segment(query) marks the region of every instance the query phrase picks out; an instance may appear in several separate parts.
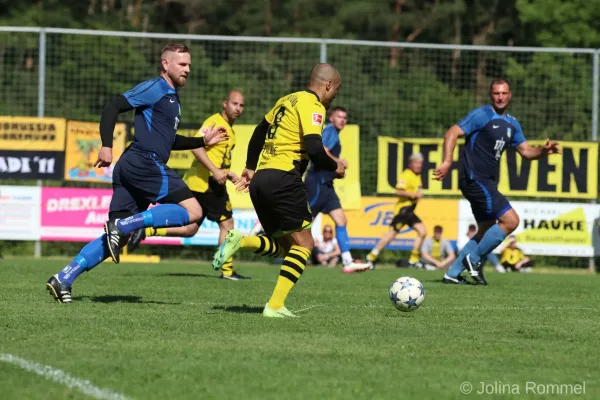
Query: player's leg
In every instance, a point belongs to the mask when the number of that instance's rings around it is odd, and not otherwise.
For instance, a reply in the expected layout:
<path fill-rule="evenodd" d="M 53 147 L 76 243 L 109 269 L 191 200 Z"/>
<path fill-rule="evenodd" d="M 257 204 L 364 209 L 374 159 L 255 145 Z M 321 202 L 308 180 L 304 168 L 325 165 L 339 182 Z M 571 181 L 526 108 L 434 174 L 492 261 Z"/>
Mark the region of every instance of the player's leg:
<path fill-rule="evenodd" d="M 420 253 L 421 246 L 426 236 L 427 232 L 426 228 L 423 222 L 413 213 L 411 219 L 410 225 L 417 235 L 414 242 L 409 258 L 409 265 L 411 266 L 422 267 L 422 264 L 420 262 Z"/>
<path fill-rule="evenodd" d="M 328 214 L 333 220 L 336 226 L 335 229 L 337 241 L 341 251 L 341 257 L 343 265 L 342 271 L 345 273 L 361 272 L 370 269 L 370 265 L 366 263 L 355 262 L 351 254 L 350 249 L 349 237 L 347 230 L 347 218 L 341 206 L 341 204 L 337 195 L 331 187 L 331 193 L 325 207 L 323 212 Z"/>
<path fill-rule="evenodd" d="M 110 257 L 110 252 L 106 233 L 102 235 L 84 246 L 67 266 L 49 279 L 46 285 L 49 292 L 58 302 L 65 303 L 70 303 L 72 300 L 71 294 L 73 282 L 84 272 L 92 269 L 106 259 Z M 115 221 L 120 218 L 125 218 L 137 212 L 139 207 L 147 207 L 147 204 L 138 204 L 128 191 L 118 184 L 113 184 L 113 195 L 111 201 L 109 215 L 109 220 Z M 122 247 L 126 242 L 121 242 Z"/>
<path fill-rule="evenodd" d="M 449 270 L 444 276 L 442 282 L 447 283 L 469 283 L 460 275 L 464 269 L 463 262 L 466 255 L 472 252 L 473 250 L 478 244 L 484 234 L 496 221 L 483 221 L 478 223 L 477 234 L 467 242 L 463 248 L 459 253 L 457 258 L 452 265 Z"/>
<path fill-rule="evenodd" d="M 225 261 L 221 269 L 220 278 L 225 279 L 237 281 L 239 280 L 252 279 L 249 277 L 241 275 L 234 270 L 233 262 L 233 258 L 231 257 Z M 224 242 L 228 232 L 234 229 L 234 221 L 232 217 L 218 223 L 220 232 L 219 233 L 219 246 Z"/>
<path fill-rule="evenodd" d="M 368 262 L 374 266 L 370 267 L 373 269 L 376 262 L 380 253 L 396 236 L 398 232 L 394 227 L 390 227 L 390 230 L 383 235 L 380 239 L 375 246 L 366 257 Z"/>
<path fill-rule="evenodd" d="M 484 264 L 486 260 L 488 261 L 493 265 L 495 270 L 500 273 L 505 273 L 506 271 L 505 269 L 500 262 L 497 255 L 492 252 L 487 255 L 482 261 Z"/>

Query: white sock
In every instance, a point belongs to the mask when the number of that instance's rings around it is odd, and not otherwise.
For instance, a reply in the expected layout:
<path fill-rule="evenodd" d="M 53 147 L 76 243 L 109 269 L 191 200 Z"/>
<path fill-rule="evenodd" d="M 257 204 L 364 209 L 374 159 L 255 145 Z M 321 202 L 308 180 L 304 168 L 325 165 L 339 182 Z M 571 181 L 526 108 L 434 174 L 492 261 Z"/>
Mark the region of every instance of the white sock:
<path fill-rule="evenodd" d="M 371 251 L 372 254 L 376 256 L 380 255 L 379 254 L 379 250 L 377 248 L 373 248 Z"/>
<path fill-rule="evenodd" d="M 344 265 L 346 265 L 350 264 L 354 261 L 350 252 L 351 251 L 345 251 L 347 252 L 343 252 L 341 256 L 342 256 L 342 261 Z"/>

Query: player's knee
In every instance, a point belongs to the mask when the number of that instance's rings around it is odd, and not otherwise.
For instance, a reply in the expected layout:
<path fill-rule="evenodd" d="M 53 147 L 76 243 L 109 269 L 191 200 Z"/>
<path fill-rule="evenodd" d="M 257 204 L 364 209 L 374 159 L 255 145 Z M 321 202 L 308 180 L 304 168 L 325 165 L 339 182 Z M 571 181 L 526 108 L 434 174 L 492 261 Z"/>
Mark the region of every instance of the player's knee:
<path fill-rule="evenodd" d="M 339 214 L 335 222 L 336 224 L 336 226 L 346 226 L 347 224 L 347 219 L 345 214 L 344 213 L 340 213 L 342 214 Z"/>
<path fill-rule="evenodd" d="M 189 219 L 191 223 L 194 223 L 198 221 L 203 217 L 202 209 L 198 204 L 198 207 L 191 207 L 187 210 L 189 215 Z"/>
<path fill-rule="evenodd" d="M 199 226 L 197 223 L 194 223 L 187 225 L 184 227 L 184 231 L 182 235 L 184 237 L 191 237 L 195 235 L 198 231 L 199 230 Z"/>

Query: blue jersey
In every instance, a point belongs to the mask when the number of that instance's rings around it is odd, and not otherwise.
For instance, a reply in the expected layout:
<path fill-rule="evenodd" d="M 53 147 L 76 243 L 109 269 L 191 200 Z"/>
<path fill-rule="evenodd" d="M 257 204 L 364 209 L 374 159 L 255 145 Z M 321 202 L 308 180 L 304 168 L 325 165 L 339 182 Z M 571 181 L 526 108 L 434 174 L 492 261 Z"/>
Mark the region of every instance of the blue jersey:
<path fill-rule="evenodd" d="M 497 114 L 491 105 L 486 105 L 473 110 L 457 124 L 465 132 L 466 139 L 460 172 L 462 177 L 467 177 L 471 179 L 481 178 L 490 179 L 497 182 L 499 178 L 499 161 L 508 144 L 514 147 L 526 141 L 521 129 L 520 125 L 516 119 L 508 114 L 502 115 Z"/>
<path fill-rule="evenodd" d="M 339 158 L 341 153 L 341 144 L 339 136 L 339 131 L 331 124 L 327 124 L 322 133 L 323 146 L 327 148 L 334 157 Z M 322 170 L 318 169 L 312 163 L 308 173 L 317 176 L 320 183 L 329 183 L 333 182 L 336 176 L 335 171 Z"/>
<path fill-rule="evenodd" d="M 135 138 L 131 149 L 151 154 L 157 161 L 167 164 L 181 116 L 180 102 L 176 90 L 169 85 L 161 76 L 142 83 L 123 94 L 131 106 L 135 108 Z"/>

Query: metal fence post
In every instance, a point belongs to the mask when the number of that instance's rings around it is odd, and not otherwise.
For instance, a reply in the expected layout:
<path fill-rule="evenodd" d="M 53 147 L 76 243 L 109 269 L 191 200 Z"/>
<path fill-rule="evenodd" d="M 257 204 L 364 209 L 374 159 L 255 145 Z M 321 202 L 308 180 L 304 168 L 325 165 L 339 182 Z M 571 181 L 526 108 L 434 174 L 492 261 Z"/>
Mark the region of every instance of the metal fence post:
<path fill-rule="evenodd" d="M 323 40 L 320 45 L 320 63 L 326 63 L 327 61 L 327 42 L 324 40 Z"/>
<path fill-rule="evenodd" d="M 42 118 L 45 114 L 45 102 L 46 58 L 46 32 L 44 28 L 42 28 L 39 33 L 39 48 L 38 71 L 38 117 Z M 34 257 L 39 259 L 42 255 L 41 242 L 37 240 L 34 246 Z M 43 183 L 41 179 L 37 179 L 37 187 L 42 187 Z"/>

